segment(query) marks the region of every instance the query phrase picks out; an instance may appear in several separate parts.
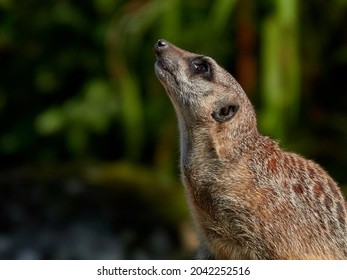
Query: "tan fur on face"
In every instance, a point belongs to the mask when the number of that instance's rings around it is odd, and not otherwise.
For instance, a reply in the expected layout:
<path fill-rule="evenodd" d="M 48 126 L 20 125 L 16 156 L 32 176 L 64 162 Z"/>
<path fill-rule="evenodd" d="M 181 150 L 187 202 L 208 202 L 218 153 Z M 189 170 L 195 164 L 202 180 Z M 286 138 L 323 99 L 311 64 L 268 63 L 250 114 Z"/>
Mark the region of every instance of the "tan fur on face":
<path fill-rule="evenodd" d="M 165 41 L 162 41 L 155 46 L 157 56 L 156 69 L 157 76 L 166 89 L 176 111 L 180 128 L 181 146 L 181 171 L 189 205 L 201 237 L 201 251 L 199 257 L 204 258 L 231 259 L 347 259 L 347 216 L 346 203 L 337 185 L 319 165 L 296 154 L 282 151 L 275 141 L 258 133 L 255 112 L 248 98 L 234 78 L 222 68 L 213 59 L 185 51 Z M 217 120 L 212 116 L 221 107 L 228 104 L 237 105 L 239 110 L 228 120 Z M 194 70 L 197 63 L 202 60 L 205 64 L 205 72 L 201 73 Z"/>

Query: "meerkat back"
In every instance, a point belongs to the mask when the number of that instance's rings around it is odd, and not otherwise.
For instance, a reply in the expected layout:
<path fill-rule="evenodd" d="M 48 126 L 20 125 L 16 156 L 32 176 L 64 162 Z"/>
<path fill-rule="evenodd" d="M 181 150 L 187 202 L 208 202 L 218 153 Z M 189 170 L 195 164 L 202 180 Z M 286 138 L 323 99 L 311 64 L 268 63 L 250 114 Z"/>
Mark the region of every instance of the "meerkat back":
<path fill-rule="evenodd" d="M 255 112 L 252 105 L 240 86 L 232 76 L 215 62 L 212 58 L 183 50 L 164 40 L 160 40 L 154 45 L 157 58 L 155 69 L 157 76 L 165 88 L 176 112 L 180 130 L 182 180 L 185 187 L 188 203 L 201 240 L 200 258 L 223 259 L 347 259 L 347 205 L 339 188 L 335 182 L 319 165 L 296 154 L 282 151 L 276 142 L 258 132 Z"/>

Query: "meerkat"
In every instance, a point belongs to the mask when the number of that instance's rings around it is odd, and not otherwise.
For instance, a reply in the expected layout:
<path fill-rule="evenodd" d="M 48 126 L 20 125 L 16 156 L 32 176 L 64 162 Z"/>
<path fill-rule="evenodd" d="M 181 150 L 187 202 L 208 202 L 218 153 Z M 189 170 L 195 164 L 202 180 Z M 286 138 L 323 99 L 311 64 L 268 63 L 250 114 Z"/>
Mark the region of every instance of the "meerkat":
<path fill-rule="evenodd" d="M 196 54 L 183 50 L 162 39 L 154 45 L 156 56 L 155 71 L 158 78 L 166 90 L 176 112 L 179 124 L 181 157 L 180 163 L 182 178 L 189 206 L 201 240 L 201 248 L 197 258 L 206 259 L 347 259 L 347 205 L 339 188 L 333 179 L 319 165 L 296 154 L 281 150 L 277 142 L 259 133 L 257 129 L 256 113 L 250 101 L 236 80 L 210 57 Z"/>

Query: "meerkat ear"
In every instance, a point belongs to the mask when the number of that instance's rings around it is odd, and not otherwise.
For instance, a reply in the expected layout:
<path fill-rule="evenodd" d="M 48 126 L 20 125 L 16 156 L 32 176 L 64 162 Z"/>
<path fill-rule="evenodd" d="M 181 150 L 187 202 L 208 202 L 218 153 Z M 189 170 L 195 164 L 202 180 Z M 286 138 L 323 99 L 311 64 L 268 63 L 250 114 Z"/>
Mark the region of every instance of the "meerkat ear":
<path fill-rule="evenodd" d="M 239 105 L 235 104 L 230 104 L 217 108 L 217 110 L 213 111 L 211 115 L 215 121 L 220 122 L 220 123 L 225 122 L 229 120 L 235 115 L 239 108 Z"/>

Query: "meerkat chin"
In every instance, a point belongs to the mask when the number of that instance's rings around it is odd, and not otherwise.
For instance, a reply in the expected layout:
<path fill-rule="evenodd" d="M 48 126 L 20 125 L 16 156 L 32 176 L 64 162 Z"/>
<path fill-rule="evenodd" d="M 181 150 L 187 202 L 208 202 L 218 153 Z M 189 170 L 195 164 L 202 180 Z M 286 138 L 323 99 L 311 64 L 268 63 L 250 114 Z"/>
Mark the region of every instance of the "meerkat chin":
<path fill-rule="evenodd" d="M 156 75 L 166 90 L 176 112 L 180 129 L 181 167 L 182 180 L 185 187 L 188 203 L 201 240 L 201 248 L 198 258 L 225 259 L 347 259 L 347 205 L 339 188 L 335 182 L 319 165 L 296 154 L 281 150 L 276 142 L 258 132 L 255 111 L 250 101 L 236 80 L 210 57 L 196 54 L 183 50 L 166 41 L 161 39 L 154 46 L 157 59 L 155 66 Z"/>

